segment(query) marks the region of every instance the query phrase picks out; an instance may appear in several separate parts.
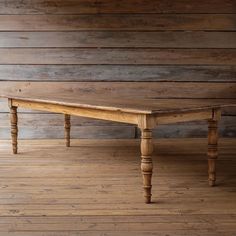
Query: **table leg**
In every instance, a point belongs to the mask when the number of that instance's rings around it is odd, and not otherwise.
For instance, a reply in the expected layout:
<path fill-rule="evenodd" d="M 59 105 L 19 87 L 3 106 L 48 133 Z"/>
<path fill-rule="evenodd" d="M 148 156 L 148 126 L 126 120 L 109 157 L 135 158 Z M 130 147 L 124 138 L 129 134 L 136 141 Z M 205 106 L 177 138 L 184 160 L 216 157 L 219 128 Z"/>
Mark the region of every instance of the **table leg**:
<path fill-rule="evenodd" d="M 17 107 L 10 107 L 10 113 L 11 129 L 12 145 L 14 155 L 15 154 L 17 154 L 17 142 L 18 130 L 17 121 L 18 123 L 17 111 Z"/>
<path fill-rule="evenodd" d="M 70 115 L 66 114 L 65 115 L 64 119 L 65 117 L 64 123 L 65 133 L 66 147 L 70 147 L 70 130 L 71 126 L 70 119 Z"/>
<path fill-rule="evenodd" d="M 215 185 L 216 177 L 216 161 L 218 154 L 218 134 L 217 123 L 219 123 L 215 120 L 209 120 L 208 123 L 208 153 L 207 151 L 208 159 L 208 170 L 209 177 L 208 179 L 210 187 Z"/>
<path fill-rule="evenodd" d="M 149 129 L 142 129 L 141 132 L 141 168 L 143 179 L 143 185 L 144 191 L 145 203 L 150 203 L 151 201 L 151 189 L 152 187 L 151 183 L 153 166 L 152 159 L 151 154 L 152 156 L 153 150 L 152 135 L 152 131 Z"/>

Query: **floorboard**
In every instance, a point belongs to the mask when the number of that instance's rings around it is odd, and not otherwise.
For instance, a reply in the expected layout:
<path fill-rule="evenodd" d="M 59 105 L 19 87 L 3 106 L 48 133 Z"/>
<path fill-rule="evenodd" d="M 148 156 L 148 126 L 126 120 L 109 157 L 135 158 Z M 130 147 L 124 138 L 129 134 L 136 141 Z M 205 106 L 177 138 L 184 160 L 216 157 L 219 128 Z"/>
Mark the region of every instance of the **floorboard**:
<path fill-rule="evenodd" d="M 0 140 L 0 236 L 142 236 L 219 236 L 236 236 L 236 139 L 221 139 L 219 145 L 219 158 L 217 162 L 217 186 L 212 188 L 208 187 L 207 182 L 206 139 L 162 139 L 155 141 L 153 187 L 153 203 L 148 205 L 143 203 L 142 188 L 142 181 L 140 171 L 140 156 L 138 140 L 72 140 L 72 147 L 66 148 L 63 140 L 19 140 L 19 154 L 14 156 L 11 152 L 11 145 L 9 140 Z"/>

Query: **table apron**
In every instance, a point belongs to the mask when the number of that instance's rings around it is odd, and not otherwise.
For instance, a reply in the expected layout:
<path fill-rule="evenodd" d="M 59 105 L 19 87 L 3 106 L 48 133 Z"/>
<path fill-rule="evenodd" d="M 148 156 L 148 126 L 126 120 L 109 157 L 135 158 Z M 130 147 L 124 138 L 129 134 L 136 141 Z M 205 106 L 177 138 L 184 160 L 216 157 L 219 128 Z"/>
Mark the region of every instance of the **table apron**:
<path fill-rule="evenodd" d="M 213 119 L 215 110 L 211 108 L 204 111 L 191 111 L 179 113 L 173 114 L 168 114 L 158 115 L 155 117 L 155 121 L 157 125 L 162 124 L 168 124 L 182 122 L 194 121 L 205 120 Z"/>
<path fill-rule="evenodd" d="M 119 122 L 133 124 L 138 124 L 138 120 L 139 114 L 130 113 L 126 112 L 116 111 L 103 110 L 90 108 L 84 108 L 68 106 L 64 105 L 54 104 L 39 102 L 24 101 L 16 99 L 11 99 L 11 106 L 13 106 L 31 109 L 47 111 L 56 113 L 60 113 L 65 114 L 78 116 L 92 118 Z"/>
<path fill-rule="evenodd" d="M 139 128 L 144 129 L 151 129 L 158 125 L 163 124 L 168 124 L 182 122 L 203 120 L 207 120 L 214 119 L 217 113 L 217 120 L 220 116 L 220 109 L 212 108 L 208 108 L 204 110 L 188 111 L 172 113 L 164 114 L 142 114 L 127 112 L 116 110 L 112 111 L 112 110 L 100 109 L 81 107 L 77 107 L 69 106 L 61 104 L 55 104 L 40 102 L 30 101 L 26 101 L 18 99 L 9 99 L 9 105 L 12 106 L 25 108 L 52 112 L 78 116 L 91 118 L 112 121 L 125 123 L 138 125 Z"/>

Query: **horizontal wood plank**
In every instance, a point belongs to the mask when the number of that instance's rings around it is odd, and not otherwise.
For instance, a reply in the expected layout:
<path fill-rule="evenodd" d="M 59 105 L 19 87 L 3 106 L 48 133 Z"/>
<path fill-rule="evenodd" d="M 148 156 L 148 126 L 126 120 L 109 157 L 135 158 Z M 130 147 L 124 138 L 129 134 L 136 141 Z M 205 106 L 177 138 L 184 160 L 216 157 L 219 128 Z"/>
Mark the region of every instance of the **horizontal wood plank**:
<path fill-rule="evenodd" d="M 236 65 L 236 49 L 90 49 L 66 48 L 68 49 L 58 48 L 0 48 L 0 54 L 5 56 L 0 58 L 0 64 L 20 64 L 18 65 L 27 64 L 72 64 L 103 64 L 110 65 L 131 64 L 138 65 L 143 64 L 147 65 L 168 64 L 175 64 L 182 65 L 180 64 L 192 65 L 196 64 L 201 65 L 207 64 L 208 65 Z"/>
<path fill-rule="evenodd" d="M 3 94 L 7 92 L 23 94 L 32 91 L 42 91 L 47 87 L 47 93 L 50 91 L 56 94 L 64 93 L 75 94 L 81 94 L 93 96 L 95 95 L 101 96 L 105 94 L 117 97 L 121 95 L 128 98 L 132 98 L 139 97 L 152 99 L 165 98 L 171 98 L 192 99 L 196 98 L 201 99 L 209 98 L 216 99 L 236 99 L 236 83 L 227 83 L 193 82 L 163 82 L 159 83 L 153 82 L 52 82 L 12 82 L 10 83 L 5 81 L 0 83 L 0 94 Z"/>
<path fill-rule="evenodd" d="M 84 14 L 91 13 L 95 14 L 100 13 L 236 13 L 236 4 L 234 0 L 228 0 L 226 4 L 225 1 L 218 0 L 214 0 L 210 2 L 204 0 L 194 1 L 189 0 L 181 1 L 175 1 L 175 2 L 168 0 L 154 1 L 132 0 L 128 1 L 124 0 L 120 0 L 119 2 L 115 0 L 101 0 L 97 1 L 93 0 L 67 0 L 66 2 L 63 0 L 53 0 L 45 2 L 44 0 L 36 0 L 33 2 L 29 0 L 22 1 L 20 0 L 1 2 L 0 14 L 43 14 L 47 13 L 52 14 L 77 14 L 82 13 Z"/>
<path fill-rule="evenodd" d="M 143 30 L 147 31 L 166 30 L 189 30 L 228 31 L 235 31 L 236 29 L 235 23 L 236 19 L 236 14 L 110 14 L 88 15 L 84 14 L 82 15 L 0 15 L 0 31 L 63 31 L 86 30 L 125 30 L 134 31 Z"/>
<path fill-rule="evenodd" d="M 32 115 L 26 114 L 19 114 L 19 139 L 35 139 L 64 138 L 64 130 L 63 126 L 64 124 L 62 115 L 36 114 Z M 71 132 L 72 138 L 87 138 L 85 139 L 94 138 L 134 138 L 140 137 L 140 133 L 138 129 L 133 126 L 121 125 L 118 123 L 110 123 L 101 121 L 82 118 L 73 118 Z M 188 122 L 164 125 L 161 125 L 154 129 L 154 138 L 170 138 L 203 137 L 207 137 L 207 123 L 204 121 L 199 121 L 197 122 Z M 219 132 L 222 137 L 236 137 L 236 116 L 223 116 L 219 126 Z M 10 128 L 8 115 L 4 114 L 0 114 L 0 118 L 3 119 L 0 124 L 1 131 L 0 136 L 1 139 L 10 139 Z"/>
<path fill-rule="evenodd" d="M 175 124 L 161 125 L 157 128 L 154 131 L 154 137 L 161 138 L 171 138 L 176 137 L 180 138 L 193 137 L 207 137 L 207 126 L 206 122 L 202 121 L 204 122 L 188 122 Z M 219 124 L 219 135 L 222 137 L 235 137 L 236 135 L 236 117 L 234 116 L 223 116 Z M 139 133 L 138 136 L 140 135 Z"/>
<path fill-rule="evenodd" d="M 58 126 L 59 128 L 63 127 L 64 123 L 64 115 L 62 114 L 48 113 L 20 113 L 19 111 L 18 116 L 19 122 L 19 126 L 25 127 L 29 126 L 32 127 L 49 126 L 47 127 L 54 126 Z M 71 116 L 71 126 L 93 126 L 91 125 L 98 126 L 114 126 L 112 125 L 118 126 L 122 126 L 122 124 L 125 126 L 129 126 L 126 124 L 101 120 L 89 118 L 80 117 L 76 116 Z M 0 126 L 3 127 L 9 127 L 10 125 L 10 118 L 9 113 L 0 113 Z M 233 122 L 235 118 L 236 120 L 236 116 L 227 116 L 225 115 L 222 122 L 226 125 L 228 120 L 232 124 L 231 119 Z M 201 122 L 191 122 L 194 123 L 200 123 L 205 124 L 205 120 Z"/>
<path fill-rule="evenodd" d="M 104 231 L 100 232 L 96 230 L 95 231 L 91 230 L 87 231 L 83 231 L 83 236 L 103 236 L 105 232 L 107 236 L 143 236 L 144 232 L 146 236 L 153 236 L 153 231 L 132 231 L 128 233 L 127 233 L 123 231 Z M 21 232 L 17 233 L 13 232 L 4 232 L 6 236 L 53 236 L 55 235 L 60 236 L 64 236 L 65 234 L 66 233 L 70 235 L 74 236 L 76 231 L 72 233 L 71 231 L 64 231 L 63 233 L 60 231 L 53 231 L 47 232 L 40 230 L 32 232 Z M 209 230 L 198 230 L 198 233 L 196 233 L 196 230 L 188 230 L 187 232 L 193 236 L 199 236 L 196 234 L 200 233 L 205 235 L 206 236 L 228 236 L 230 232 L 231 233 L 234 233 L 234 231 L 221 232 L 219 233 L 215 231 L 215 233 L 213 230 L 213 233 L 208 231 Z M 185 234 L 186 234 L 186 230 L 180 230 L 176 231 L 175 236 L 181 236 Z M 170 231 L 162 231 L 158 230 L 160 236 L 164 236 L 168 233 L 169 234 L 173 233 Z"/>
<path fill-rule="evenodd" d="M 161 223 L 155 222 L 156 223 L 151 222 L 149 223 L 147 222 L 143 224 L 141 223 L 123 223 L 125 222 L 119 223 L 109 223 L 97 224 L 85 222 L 81 222 L 73 223 L 72 222 L 70 226 L 64 223 L 60 224 L 56 228 L 56 223 L 52 224 L 49 224 L 45 222 L 44 225 L 51 231 L 62 230 L 60 231 L 66 230 L 70 230 L 79 231 L 79 230 L 88 232 L 88 229 L 92 226 L 95 232 L 95 230 L 100 231 L 108 231 L 112 229 L 114 228 L 112 227 L 119 227 L 120 232 L 121 231 L 127 231 L 130 227 L 131 225 L 139 231 L 144 233 L 151 228 L 154 231 L 159 230 L 157 231 L 162 230 L 164 231 L 168 229 L 168 224 L 170 223 L 166 223 L 160 222 Z M 187 222 L 184 228 L 182 224 L 176 223 L 172 223 L 172 230 L 187 230 L 193 227 L 196 227 L 200 224 L 196 223 L 191 223 L 187 224 Z M 23 231 L 23 230 L 26 224 L 27 226 L 27 230 L 35 230 L 39 227 L 38 226 L 37 224 L 32 224 L 30 228 L 27 223 L 20 223 L 20 224 L 15 225 L 14 230 L 18 231 Z M 213 228 L 211 223 L 205 223 L 205 227 Z M 226 223 L 225 225 L 229 225 L 233 231 L 234 228 L 233 223 Z M 3 226 L 10 227 L 6 224 L 3 224 Z M 221 223 L 219 224 L 223 226 L 224 224 Z"/>
<path fill-rule="evenodd" d="M 139 216 L 135 215 L 132 217 L 123 215 L 125 216 L 115 216 L 111 217 L 107 216 L 69 216 L 57 218 L 58 217 L 38 217 L 34 218 L 29 216 L 15 217 L 7 217 L 1 218 L 1 224 L 5 224 L 13 222 L 16 222 L 20 224 L 27 224 L 29 219 L 33 225 L 38 224 L 52 224 L 54 227 L 56 223 L 63 224 L 66 220 L 70 220 L 72 224 L 81 223 L 81 222 L 88 223 L 124 223 L 122 222 L 131 223 L 149 223 L 158 222 L 167 223 L 170 219 L 175 223 L 195 223 L 199 222 L 199 215 L 188 215 L 190 216 L 182 215 L 156 215 L 150 216 L 152 215 Z M 221 216 L 221 220 L 219 215 L 215 215 L 215 222 L 220 224 L 223 223 L 234 223 L 235 215 L 230 215 L 226 214 Z M 205 222 L 212 222 L 212 215 L 207 214 L 200 217 Z M 71 181 L 75 180 L 72 177 Z M 180 178 L 176 179 L 179 180 Z"/>
<path fill-rule="evenodd" d="M 42 126 L 56 126 L 63 127 L 64 125 L 64 114 L 46 113 L 23 113 L 19 112 L 18 115 L 19 122 L 19 126 L 26 126 L 24 127 L 31 126 L 37 127 Z M 74 126 L 93 126 L 91 125 L 98 126 L 108 126 L 113 125 L 118 126 L 122 126 L 122 123 L 118 123 L 101 120 L 94 119 L 75 116 L 71 116 L 71 125 Z M 0 113 L 0 126 L 5 127 L 3 126 L 9 127 L 10 123 L 9 124 L 10 118 L 8 113 Z M 128 124 L 124 124 L 125 127 Z"/>
<path fill-rule="evenodd" d="M 131 138 L 135 138 L 135 127 L 126 125 L 127 126 L 121 125 L 112 125 L 108 126 L 102 125 L 97 126 L 95 125 L 89 126 L 83 125 L 85 126 L 74 126 L 71 130 L 71 138 L 75 138 L 77 137 L 89 139 L 94 138 L 103 139 L 118 138 L 116 139 Z M 19 139 L 41 139 L 64 138 L 64 130 L 63 123 L 61 127 L 55 126 L 32 126 L 26 125 L 28 126 L 19 127 Z M 10 139 L 10 129 L 6 127 L 1 127 L 0 138 L 5 139 Z"/>
<path fill-rule="evenodd" d="M 225 48 L 236 48 L 236 32 L 144 32 L 109 32 L 105 31 L 101 32 L 90 32 L 86 31 L 87 32 L 14 32 L 0 32 L 0 48 L 9 47 L 62 47 L 74 47 L 111 48 L 128 48 L 132 47 L 137 48 L 141 47 L 148 48 Z"/>
<path fill-rule="evenodd" d="M 0 80 L 3 81 L 66 81 L 137 81 L 187 81 L 192 82 L 196 81 L 203 82 L 209 81 L 216 82 L 232 82 L 236 81 L 236 66 L 191 66 L 171 65 L 167 66 L 151 65 L 0 65 Z"/>

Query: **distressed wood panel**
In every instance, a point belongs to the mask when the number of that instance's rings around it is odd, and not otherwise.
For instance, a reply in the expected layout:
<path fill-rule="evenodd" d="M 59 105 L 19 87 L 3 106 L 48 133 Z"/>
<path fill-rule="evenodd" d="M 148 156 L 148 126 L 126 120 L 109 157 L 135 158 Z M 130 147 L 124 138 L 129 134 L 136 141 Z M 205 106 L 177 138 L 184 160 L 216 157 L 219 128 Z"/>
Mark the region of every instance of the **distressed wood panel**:
<path fill-rule="evenodd" d="M 228 99 L 235 98 L 235 93 L 236 38 L 235 34 L 236 20 L 236 0 L 194 1 L 190 0 L 176 1 L 123 0 L 119 1 L 111 0 L 51 0 L 47 1 L 41 0 L 16 0 L 0 1 L 0 64 L 0 81 L 8 81 L 14 91 L 16 81 L 34 81 L 43 82 L 42 87 L 54 86 L 57 91 L 63 93 L 63 86 L 67 91 L 103 94 L 105 92 L 120 96 L 121 94 L 134 96 L 137 89 L 145 96 L 153 99 L 170 97 L 175 98 L 221 98 Z M 45 114 L 41 112 L 20 109 L 24 128 L 27 121 L 33 124 L 33 120 L 46 129 L 35 113 L 39 113 L 47 123 L 52 125 L 52 136 L 56 134 L 55 127 L 59 128 L 60 119 L 55 118 L 59 115 Z M 101 121 L 80 119 L 72 121 L 84 132 L 82 127 L 93 127 L 103 126 L 105 135 L 111 137 L 107 127 L 113 126 L 113 133 L 118 133 L 115 123 L 105 123 Z M 191 133 L 191 126 L 184 126 L 182 134 L 174 125 L 173 131 L 180 136 L 203 135 L 203 129 L 197 124 L 193 124 L 195 133 Z M 235 134 L 234 126 L 230 126 L 230 132 L 225 123 L 222 135 L 231 136 Z M 222 114 L 235 118 L 236 110 L 227 108 Z M 5 101 L 0 101 L 0 112 L 7 112 L 8 108 Z M 166 133 L 161 129 L 158 135 L 171 136 L 168 127 Z M 3 119 L 0 123 L 6 124 L 7 114 L 1 113 Z M 0 91 L 8 88 L 1 82 Z M 26 129 L 26 134 L 33 138 L 32 132 Z M 159 84 L 150 83 L 146 88 L 144 83 L 152 81 Z M 78 89 L 72 88 L 70 82 L 75 83 Z M 21 89 L 25 90 L 30 85 L 26 83 Z M 61 83 L 50 83 L 59 81 L 69 83 L 68 85 Z M 102 84 L 101 81 L 106 81 L 112 84 Z M 124 80 L 125 84 L 117 83 Z M 82 81 L 91 83 L 76 83 Z M 50 131 L 50 125 L 46 125 Z"/>
<path fill-rule="evenodd" d="M 47 82 L 42 83 L 38 82 L 14 82 L 10 83 L 6 82 L 1 82 L 0 93 L 3 93 L 7 91 L 12 92 L 23 93 L 27 93 L 27 91 L 42 91 L 47 87 L 47 92 L 51 91 L 58 94 L 65 92 L 76 93 L 92 94 L 96 94 L 99 96 L 106 95 L 110 94 L 114 96 L 135 97 L 143 97 L 155 99 L 160 98 L 186 98 L 190 99 L 197 98 L 211 98 L 215 99 L 219 98 L 230 99 L 236 99 L 236 82 L 232 83 L 221 83 L 199 82 L 198 83 L 192 82 L 163 82 L 159 83 L 153 82 L 53 82 L 55 83 Z"/>
<path fill-rule="evenodd" d="M 23 113 L 19 112 L 18 114 L 18 118 L 19 126 L 27 126 L 32 127 L 49 126 L 47 127 L 54 126 L 58 126 L 58 127 L 63 129 L 64 121 L 64 115 L 62 114 L 48 113 Z M 74 126 L 93 126 L 91 125 L 98 126 L 132 126 L 125 123 L 107 121 L 89 118 L 80 117 L 76 116 L 71 116 L 71 125 Z M 9 127 L 10 125 L 9 113 L 0 113 L 0 126 L 3 127 Z M 228 124 L 232 126 L 233 121 L 236 121 L 236 117 L 232 116 L 223 115 L 223 119 L 222 121 L 223 125 L 227 125 L 228 120 L 229 122 Z M 191 124 L 205 124 L 205 120 L 204 122 L 188 122 Z M 166 125 L 163 126 L 169 126 L 170 124 Z M 183 123 L 178 123 L 181 124 L 185 124 Z M 174 125 L 176 124 L 172 124 L 170 125 Z"/>
<path fill-rule="evenodd" d="M 2 0 L 1 2 L 0 14 L 46 14 L 44 13 L 62 14 L 95 13 L 93 14 L 100 13 L 236 13 L 236 4 L 235 0 L 229 0 L 225 1 L 217 0 L 208 1 L 202 0 L 195 1 L 189 0 L 180 1 L 162 0 L 158 1 L 142 0 L 122 0 L 118 1 L 114 0 L 66 0 L 68 1 L 60 0 L 52 0 L 48 1 L 40 0 L 33 0 L 35 1 L 27 0 L 22 1 L 20 0 L 12 0 L 4 1 Z"/>
<path fill-rule="evenodd" d="M 195 81 L 204 82 L 208 81 L 215 82 L 223 82 L 236 81 L 236 66 L 184 66 L 176 66 L 172 65 L 168 66 L 148 65 L 75 65 L 4 65 L 0 65 L 0 81 L 69 81 L 138 81 L 146 81 L 144 82 L 153 81 Z"/>
<path fill-rule="evenodd" d="M 207 126 L 206 122 L 202 121 L 204 122 L 189 122 L 174 124 L 164 125 L 160 126 L 156 129 L 154 129 L 154 137 L 161 138 L 167 138 L 176 137 L 180 138 L 189 137 L 207 137 Z M 236 135 L 236 116 L 223 116 L 220 122 L 219 123 L 219 135 L 225 137 L 235 137 Z"/>
<path fill-rule="evenodd" d="M 143 30 L 147 31 L 166 30 L 202 30 L 215 31 L 219 30 L 228 31 L 236 31 L 236 14 L 109 14 L 89 15 L 83 14 L 81 15 L 0 15 L 0 31 L 63 31 L 86 30 L 123 30 L 134 31 Z"/>
<path fill-rule="evenodd" d="M 116 125 L 104 126 L 99 125 L 99 126 L 94 125 L 90 126 L 83 125 L 85 126 L 74 126 L 71 130 L 71 138 L 84 138 L 88 139 L 95 138 L 101 139 L 105 138 L 113 138 L 120 139 L 127 138 L 127 139 L 131 138 L 135 138 L 135 127 L 133 126 Z M 64 130 L 63 123 L 61 127 L 55 126 L 32 126 L 28 125 L 23 127 L 19 126 L 19 139 L 50 139 L 57 138 L 61 139 L 64 138 Z M 1 131 L 0 134 L 0 138 L 5 139 L 10 139 L 10 127 L 0 127 Z"/>
<path fill-rule="evenodd" d="M 51 231 L 50 233 L 40 230 L 42 231 L 30 232 L 25 231 L 22 233 L 17 233 L 17 236 L 52 236 L 51 232 L 59 236 L 63 236 L 65 235 L 61 234 L 60 235 L 61 231 Z M 215 231 L 214 235 L 208 231 L 199 229 L 201 230 L 198 230 L 199 233 L 205 234 L 205 236 L 227 236 L 228 232 L 230 233 L 234 233 L 234 230 L 226 232 L 225 234 L 225 230 L 222 234 L 222 231 L 220 234 Z M 118 231 L 119 232 L 113 231 L 115 232 L 105 231 L 106 235 L 108 236 L 127 236 L 127 234 L 125 235 L 124 232 Z M 98 235 L 97 231 L 90 230 L 88 231 L 84 231 L 83 234 L 85 236 L 96 236 Z M 131 231 L 133 232 L 129 232 L 128 236 L 143 236 L 144 232 L 138 231 Z M 182 236 L 185 232 L 186 234 L 186 230 L 176 230 L 174 231 L 178 233 L 174 235 L 176 236 Z M 187 232 L 193 234 L 191 235 L 197 236 L 196 234 L 196 230 L 188 230 Z M 171 231 L 167 231 L 165 230 L 161 232 L 159 229 L 159 232 L 163 234 L 163 235 L 167 233 L 172 233 Z M 147 235 L 151 235 L 154 233 L 151 231 L 145 231 L 145 234 Z M 10 232 L 11 233 L 7 233 L 7 236 L 15 236 L 15 234 Z M 65 231 L 66 233 L 71 234 L 70 231 Z M 103 232 L 98 236 L 102 236 Z M 229 224 L 230 226 L 233 224 Z M 8 223 L 7 226 L 9 226 Z M 169 222 L 168 225 L 170 224 Z"/>
<path fill-rule="evenodd" d="M 95 123 L 93 124 L 89 125 L 76 125 L 72 126 L 71 131 L 71 137 L 74 138 L 126 138 L 132 138 L 139 137 L 140 135 L 139 129 L 133 126 L 123 125 L 119 125 L 119 123 L 115 123 L 112 125 L 103 125 Z M 165 138 L 176 137 L 180 138 L 193 137 L 207 137 L 207 122 L 186 122 L 184 123 L 180 123 L 164 125 L 160 125 L 159 127 L 154 129 L 154 138 Z M 56 121 L 56 125 L 51 124 L 52 120 L 45 119 L 44 125 L 35 123 L 34 124 L 30 123 L 25 126 L 19 121 L 19 138 L 22 139 L 40 138 L 41 139 L 60 138 L 64 138 L 64 134 L 63 121 L 60 126 Z M 236 137 L 236 117 L 228 116 L 223 116 L 219 126 L 219 132 L 221 136 L 228 137 Z M 7 126 L 0 126 L 1 131 L 0 136 L 1 139 L 10 139 L 10 129 L 9 125 Z M 35 121 L 39 120 L 36 117 Z"/>
<path fill-rule="evenodd" d="M 89 31 L 85 32 L 10 32 L 0 32 L 0 47 L 41 47 L 77 47 L 86 48 L 90 47 L 97 48 L 128 48 L 133 47 L 137 48 L 142 47 L 147 48 L 236 48 L 236 32 L 144 32 L 112 32 L 104 31 L 94 32 Z"/>
<path fill-rule="evenodd" d="M 0 55 L 4 55 L 4 57 L 0 57 L 0 64 L 20 64 L 18 65 L 27 64 L 105 64 L 109 65 L 114 64 L 118 65 L 123 64 L 133 64 L 137 65 L 142 64 L 148 65 L 167 64 L 176 64 L 180 65 L 183 64 L 192 65 L 196 64 L 201 65 L 236 65 L 236 49 L 92 49 L 64 48 L 0 48 Z"/>
<path fill-rule="evenodd" d="M 58 126 L 64 129 L 64 114 L 46 113 L 47 112 L 41 113 L 23 113 L 19 112 L 18 115 L 18 124 L 21 126 L 27 126 L 31 127 L 46 126 L 50 127 L 51 126 Z M 91 125 L 100 126 L 128 126 L 127 124 L 112 122 L 101 120 L 94 119 L 75 116 L 71 116 L 71 125 L 74 126 L 93 126 Z M 10 123 L 9 113 L 0 113 L 0 126 L 4 126 L 9 127 Z"/>

